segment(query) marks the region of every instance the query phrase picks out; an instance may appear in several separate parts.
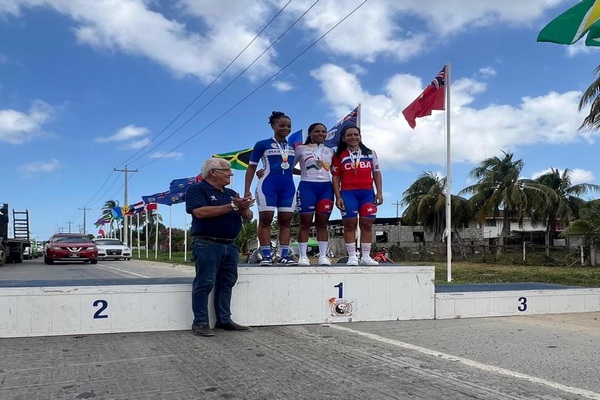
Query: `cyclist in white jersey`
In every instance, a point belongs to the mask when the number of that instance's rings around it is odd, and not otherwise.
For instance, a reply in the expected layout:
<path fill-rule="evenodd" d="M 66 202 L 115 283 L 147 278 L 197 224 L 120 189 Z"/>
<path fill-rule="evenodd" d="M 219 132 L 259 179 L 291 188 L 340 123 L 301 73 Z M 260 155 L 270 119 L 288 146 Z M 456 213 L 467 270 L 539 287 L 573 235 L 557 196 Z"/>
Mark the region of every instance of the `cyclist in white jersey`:
<path fill-rule="evenodd" d="M 308 137 L 305 143 L 295 148 L 296 163 L 300 162 L 300 172 L 301 178 L 296 195 L 296 206 L 300 216 L 300 228 L 298 233 L 299 253 L 299 265 L 310 265 L 310 261 L 307 255 L 309 233 L 314 217 L 317 233 L 317 239 L 319 246 L 318 265 L 332 265 L 327 255 L 328 241 L 328 233 L 327 229 L 329 218 L 333 209 L 333 189 L 331 181 L 330 169 L 334 152 L 331 148 L 325 146 L 324 143 L 327 133 L 325 125 L 321 123 L 312 123 L 308 129 Z"/>

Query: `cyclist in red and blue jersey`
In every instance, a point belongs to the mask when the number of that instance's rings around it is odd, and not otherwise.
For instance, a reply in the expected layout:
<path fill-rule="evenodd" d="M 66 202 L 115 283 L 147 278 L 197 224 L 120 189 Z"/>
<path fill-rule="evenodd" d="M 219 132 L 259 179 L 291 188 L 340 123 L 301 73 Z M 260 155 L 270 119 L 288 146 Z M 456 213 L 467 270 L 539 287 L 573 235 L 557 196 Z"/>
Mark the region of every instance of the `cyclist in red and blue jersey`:
<path fill-rule="evenodd" d="M 341 210 L 342 220 L 344 228 L 344 239 L 348 255 L 347 265 L 358 265 L 359 261 L 356 252 L 355 239 L 357 224 L 360 230 L 361 265 L 379 265 L 370 256 L 372 238 L 372 226 L 374 222 L 377 210 L 377 206 L 383 204 L 382 185 L 382 178 L 376 153 L 362 143 L 360 128 L 350 125 L 343 128 L 340 134 L 340 141 L 336 153 L 333 158 L 332 177 L 336 206 Z M 375 192 L 372 186 L 375 185 Z"/>
<path fill-rule="evenodd" d="M 256 190 L 256 199 L 259 211 L 258 236 L 261 251 L 263 258 L 260 265 L 270 265 L 274 262 L 270 244 L 271 225 L 276 211 L 279 228 L 278 238 L 280 249 L 279 265 L 297 265 L 290 251 L 290 244 L 291 234 L 290 225 L 294 209 L 295 188 L 292 173 L 295 156 L 293 146 L 289 144 L 286 138 L 291 131 L 291 119 L 282 112 L 274 111 L 269 118 L 269 123 L 274 133 L 274 137 L 256 142 L 251 155 L 249 165 L 245 177 L 245 195 L 251 196 L 250 189 L 258 164 L 262 159 L 264 174 L 259 178 Z"/>

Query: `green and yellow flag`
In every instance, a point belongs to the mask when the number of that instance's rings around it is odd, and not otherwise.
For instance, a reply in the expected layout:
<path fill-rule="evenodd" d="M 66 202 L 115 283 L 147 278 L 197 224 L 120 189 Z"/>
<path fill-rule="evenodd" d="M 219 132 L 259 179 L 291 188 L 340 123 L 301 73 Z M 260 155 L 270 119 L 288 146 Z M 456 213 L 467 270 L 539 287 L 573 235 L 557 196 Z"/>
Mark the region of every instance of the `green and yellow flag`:
<path fill-rule="evenodd" d="M 212 157 L 225 159 L 230 162 L 232 168 L 239 170 L 246 170 L 248 167 L 250 158 L 253 148 L 242 150 L 225 153 L 219 154 L 213 154 Z"/>
<path fill-rule="evenodd" d="M 588 46 L 600 46 L 600 0 L 584 0 L 555 18 L 540 31 L 537 38 L 537 42 L 549 42 L 569 45 L 575 43 L 587 33 L 585 44 Z"/>

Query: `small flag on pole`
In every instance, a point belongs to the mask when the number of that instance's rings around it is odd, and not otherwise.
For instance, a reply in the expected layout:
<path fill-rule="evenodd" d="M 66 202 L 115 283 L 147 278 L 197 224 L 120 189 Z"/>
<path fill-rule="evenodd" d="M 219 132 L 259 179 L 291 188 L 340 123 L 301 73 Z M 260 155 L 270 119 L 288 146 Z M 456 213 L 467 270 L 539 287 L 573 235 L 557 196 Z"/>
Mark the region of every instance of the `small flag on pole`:
<path fill-rule="evenodd" d="M 358 126 L 359 117 L 360 109 L 360 104 L 348 114 L 335 124 L 328 132 L 325 140 L 324 145 L 331 148 L 337 148 L 340 138 L 340 134 L 344 127 L 348 125 L 354 125 Z"/>
<path fill-rule="evenodd" d="M 248 164 L 250 160 L 250 156 L 253 149 L 249 147 L 249 149 L 240 150 L 226 153 L 218 154 L 213 154 L 212 157 L 218 158 L 222 158 L 230 162 L 231 168 L 239 170 L 248 170 Z"/>

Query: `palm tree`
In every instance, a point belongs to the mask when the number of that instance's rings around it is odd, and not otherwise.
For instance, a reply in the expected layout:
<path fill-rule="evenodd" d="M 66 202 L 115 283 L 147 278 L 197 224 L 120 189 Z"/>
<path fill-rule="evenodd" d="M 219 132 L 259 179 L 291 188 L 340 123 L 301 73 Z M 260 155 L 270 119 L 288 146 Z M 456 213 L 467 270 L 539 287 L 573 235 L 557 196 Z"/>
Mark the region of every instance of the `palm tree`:
<path fill-rule="evenodd" d="M 546 221 L 545 246 L 546 256 L 549 256 L 550 243 L 550 239 L 556 236 L 557 224 L 559 221 L 564 227 L 568 226 L 571 220 L 578 217 L 579 210 L 586 202 L 578 196 L 590 191 L 600 191 L 600 185 L 583 183 L 572 185 L 571 177 L 572 171 L 566 168 L 562 173 L 557 169 L 551 168 L 550 172 L 544 174 L 536 179 L 536 181 L 552 189 L 556 194 L 555 201 L 549 203 L 547 208 L 545 217 Z"/>
<path fill-rule="evenodd" d="M 249 240 L 257 239 L 257 223 L 255 219 L 251 221 L 243 221 L 241 230 L 236 238 L 236 243 L 238 247 L 242 253 L 246 253 L 248 250 L 248 244 Z"/>
<path fill-rule="evenodd" d="M 148 233 L 149 244 L 155 242 L 155 238 L 156 226 L 158 223 L 158 232 L 160 233 L 166 227 L 162 223 L 163 221 L 162 216 L 158 212 L 158 210 L 148 210 L 148 214 L 144 216 L 144 226 Z"/>
<path fill-rule="evenodd" d="M 475 211 L 475 218 L 482 226 L 489 215 L 497 216 L 503 210 L 503 225 L 500 234 L 500 242 L 503 246 L 510 233 L 510 222 L 514 220 L 522 227 L 525 215 L 531 217 L 534 225 L 539 214 L 545 207 L 550 192 L 548 188 L 532 180 L 518 179 L 524 164 L 523 160 L 513 160 L 513 154 L 504 152 L 504 158 L 494 157 L 488 158 L 481 162 L 480 166 L 475 168 L 470 172 L 470 176 L 477 178 L 477 183 L 464 189 L 459 193 L 468 193 L 474 195 L 469 199 Z M 503 247 L 499 246 L 497 250 L 497 254 L 501 253 Z"/>
<path fill-rule="evenodd" d="M 104 204 L 101 210 L 102 210 L 102 214 L 103 218 L 110 221 L 110 230 L 114 229 L 113 225 L 115 221 L 113 218 L 112 212 L 114 208 L 119 206 L 119 201 L 117 200 L 109 200 L 104 203 Z"/>
<path fill-rule="evenodd" d="M 433 233 L 434 241 L 442 240 L 444 236 L 445 230 L 446 205 L 445 192 L 446 178 L 439 177 L 432 172 L 424 172 L 417 179 L 403 194 L 402 204 L 407 206 L 403 214 L 403 219 L 412 224 L 422 224 L 425 229 Z M 452 228 L 460 244 L 460 237 L 458 228 L 467 225 L 472 216 L 470 205 L 466 199 L 452 194 L 451 199 Z"/>
<path fill-rule="evenodd" d="M 586 90 L 582 96 L 579 103 L 578 110 L 580 111 L 588 104 L 590 104 L 590 110 L 588 115 L 582 123 L 579 129 L 589 128 L 592 129 L 596 129 L 600 128 L 600 66 L 597 66 L 594 72 L 599 75 Z"/>
<path fill-rule="evenodd" d="M 436 175 L 432 172 L 423 172 L 409 187 L 403 194 L 402 205 L 407 206 L 402 216 L 409 224 L 421 224 L 424 228 L 433 233 L 434 242 L 442 239 L 445 228 L 445 197 L 444 192 L 445 184 L 445 180 Z"/>
<path fill-rule="evenodd" d="M 595 258 L 595 245 L 598 241 L 600 237 L 600 199 L 596 199 L 588 202 L 583 205 L 580 210 L 579 219 L 571 222 L 569 226 L 564 229 L 560 235 L 564 237 L 572 235 L 577 235 L 582 237 L 584 244 L 590 244 L 591 265 L 596 265 Z"/>

